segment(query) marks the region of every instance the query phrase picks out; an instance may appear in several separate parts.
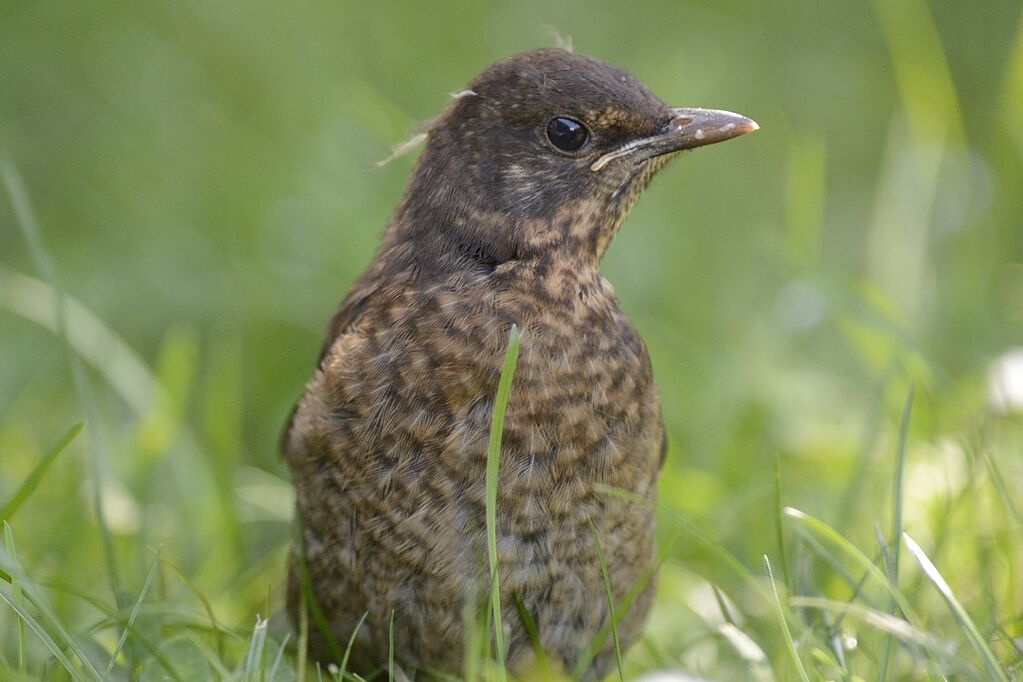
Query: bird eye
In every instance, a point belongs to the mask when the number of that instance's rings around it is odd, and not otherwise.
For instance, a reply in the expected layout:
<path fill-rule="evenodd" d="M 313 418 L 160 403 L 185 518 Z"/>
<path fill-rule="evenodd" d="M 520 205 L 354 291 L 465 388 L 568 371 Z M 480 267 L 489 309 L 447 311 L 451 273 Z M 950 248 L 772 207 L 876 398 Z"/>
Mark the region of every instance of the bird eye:
<path fill-rule="evenodd" d="M 589 136 L 589 132 L 585 125 L 574 119 L 566 117 L 554 117 L 548 123 L 546 129 L 547 136 L 551 143 L 558 149 L 565 152 L 574 152 L 580 149 L 586 142 Z"/>

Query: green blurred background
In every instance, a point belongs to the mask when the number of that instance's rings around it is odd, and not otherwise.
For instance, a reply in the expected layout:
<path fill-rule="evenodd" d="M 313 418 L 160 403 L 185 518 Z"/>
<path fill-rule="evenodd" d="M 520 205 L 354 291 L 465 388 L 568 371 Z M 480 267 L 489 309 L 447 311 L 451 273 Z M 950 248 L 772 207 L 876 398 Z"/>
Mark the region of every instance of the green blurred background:
<path fill-rule="evenodd" d="M 71 423 L 90 422 L 11 523 L 22 562 L 33 572 L 110 599 L 109 575 L 91 496 L 98 470 L 115 552 L 118 588 L 136 594 L 158 544 L 229 625 L 247 629 L 270 592 L 276 614 L 290 514 L 286 470 L 275 449 L 282 423 L 314 365 L 328 316 L 373 253 L 380 232 L 402 191 L 414 154 L 376 166 L 416 123 L 435 115 L 483 64 L 570 35 L 575 49 L 629 69 L 670 104 L 738 110 L 761 123 L 757 135 L 686 155 L 664 171 L 643 197 L 606 257 L 603 270 L 650 348 L 672 445 L 661 488 L 663 544 L 669 557 L 649 645 L 633 653 L 639 667 L 675 664 L 727 680 L 736 655 L 720 640 L 695 636 L 713 625 L 701 608 L 707 577 L 736 600 L 779 677 L 788 674 L 775 620 L 714 553 L 680 530 L 680 514 L 761 575 L 761 554 L 778 555 L 775 468 L 780 468 L 782 502 L 823 518 L 874 556 L 874 522 L 888 529 L 900 413 L 910 384 L 916 387 L 906 472 L 905 524 L 985 620 L 1023 635 L 1019 519 L 1005 512 L 1023 489 L 1022 379 L 996 360 L 1023 343 L 1023 29 L 1019 0 L 968 3 L 955 0 L 599 3 L 113 2 L 37 1 L 0 3 L 0 147 L 8 190 L 0 199 L 0 501 L 6 499 Z M 76 388 L 68 353 L 55 332 L 54 305 L 11 198 L 30 201 L 41 241 L 62 289 L 78 303 L 67 315 L 68 333 L 86 372 Z M 840 598 L 844 586 L 796 547 L 788 583 Z M 89 608 L 64 591 L 51 596 L 70 624 L 89 622 Z M 0 608 L 0 652 L 11 643 L 13 614 Z M 167 598 L 191 598 L 168 577 Z"/>

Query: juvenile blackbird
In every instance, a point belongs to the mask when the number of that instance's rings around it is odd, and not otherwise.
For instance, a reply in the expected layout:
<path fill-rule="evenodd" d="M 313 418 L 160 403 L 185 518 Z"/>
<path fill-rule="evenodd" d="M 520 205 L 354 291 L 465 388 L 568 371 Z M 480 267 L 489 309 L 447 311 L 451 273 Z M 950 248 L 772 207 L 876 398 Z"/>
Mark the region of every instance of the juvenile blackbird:
<path fill-rule="evenodd" d="M 489 584 L 485 534 L 485 465 L 494 399 L 511 324 L 522 330 L 520 355 L 506 414 L 497 506 L 497 541 L 509 667 L 523 667 L 534 653 L 513 602 L 517 597 L 529 613 L 548 657 L 571 671 L 610 615 L 591 522 L 601 543 L 616 603 L 638 592 L 616 625 L 622 647 L 636 640 L 651 602 L 654 549 L 653 498 L 666 443 L 647 349 L 620 309 L 612 287 L 600 274 L 598 262 L 651 176 L 681 151 L 756 131 L 756 122 L 731 112 L 669 107 L 626 71 L 589 57 L 551 48 L 507 57 L 486 67 L 432 124 L 403 197 L 383 235 L 380 250 L 332 318 L 319 363 L 289 421 L 282 447 L 295 481 L 300 540 L 294 548 L 289 579 L 289 612 L 298 622 L 303 557 L 313 594 L 342 652 L 361 618 L 349 665 L 364 673 L 388 663 L 392 610 L 394 658 L 406 671 L 425 668 L 461 673 L 467 626 L 462 616 Z M 615 658 L 609 636 L 583 674 L 596 679 L 609 670 Z M 310 618 L 310 647 L 319 660 L 331 660 L 331 649 Z"/>

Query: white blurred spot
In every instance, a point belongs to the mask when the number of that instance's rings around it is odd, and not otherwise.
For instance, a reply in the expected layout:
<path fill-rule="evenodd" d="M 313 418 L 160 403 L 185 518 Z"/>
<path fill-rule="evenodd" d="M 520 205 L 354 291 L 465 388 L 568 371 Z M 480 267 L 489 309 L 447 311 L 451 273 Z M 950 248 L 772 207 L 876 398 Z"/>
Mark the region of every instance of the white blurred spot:
<path fill-rule="evenodd" d="M 817 287 L 804 280 L 796 280 L 786 285 L 780 292 L 775 305 L 775 311 L 776 317 L 782 326 L 793 331 L 806 331 L 817 325 L 823 319 L 826 307 L 825 299 Z"/>
<path fill-rule="evenodd" d="M 1023 412 L 1023 347 L 1016 347 L 1003 354 L 994 361 L 988 373 L 988 390 L 989 402 L 993 410 L 1004 414 Z"/>
<path fill-rule="evenodd" d="M 913 444 L 911 455 L 907 454 L 905 478 L 904 526 L 910 528 L 929 541 L 926 531 L 931 525 L 932 515 L 958 494 L 970 479 L 966 471 L 966 456 L 960 443 L 955 438 L 943 438 L 935 442 L 918 442 Z"/>
<path fill-rule="evenodd" d="M 115 479 L 109 478 L 103 484 L 102 495 L 103 515 L 107 526 L 114 532 L 125 534 L 130 534 L 138 532 L 141 526 L 141 512 L 139 504 L 123 484 Z"/>

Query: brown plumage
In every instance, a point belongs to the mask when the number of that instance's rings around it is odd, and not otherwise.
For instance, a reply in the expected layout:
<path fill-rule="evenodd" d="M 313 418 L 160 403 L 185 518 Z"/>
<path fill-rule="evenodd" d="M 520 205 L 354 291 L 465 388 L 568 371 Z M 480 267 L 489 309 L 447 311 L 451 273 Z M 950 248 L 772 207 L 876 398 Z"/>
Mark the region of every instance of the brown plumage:
<path fill-rule="evenodd" d="M 533 652 L 512 602 L 519 597 L 531 615 L 548 656 L 571 671 L 609 615 L 590 520 L 602 544 L 615 597 L 620 603 L 633 587 L 639 594 L 617 625 L 623 647 L 636 640 L 651 602 L 655 531 L 651 504 L 665 444 L 659 402 L 645 346 L 621 311 L 612 288 L 599 272 L 599 260 L 650 177 L 676 152 L 756 130 L 751 120 L 722 111 L 670 108 L 627 72 L 585 56 L 547 48 L 510 57 L 487 66 L 433 123 L 402 200 L 384 233 L 380 252 L 335 313 L 319 363 L 288 425 L 282 447 L 294 477 L 301 542 L 313 592 L 341 649 L 364 614 L 352 655 L 356 670 L 367 672 L 387 662 L 392 609 L 396 660 L 408 671 L 426 667 L 459 674 L 466 644 L 463 614 L 487 587 L 484 491 L 487 439 L 505 345 L 513 322 L 522 330 L 521 351 L 506 417 L 498 493 L 497 537 L 509 667 L 526 665 Z M 599 678 L 614 662 L 609 638 L 585 672 Z M 289 609 L 296 620 L 301 582 L 294 556 L 289 583 Z M 312 625 L 311 647 L 321 661 L 332 658 L 325 640 Z M 607 494 L 604 486 L 627 491 L 628 496 Z"/>

